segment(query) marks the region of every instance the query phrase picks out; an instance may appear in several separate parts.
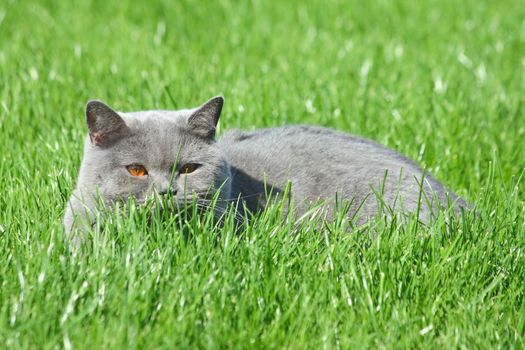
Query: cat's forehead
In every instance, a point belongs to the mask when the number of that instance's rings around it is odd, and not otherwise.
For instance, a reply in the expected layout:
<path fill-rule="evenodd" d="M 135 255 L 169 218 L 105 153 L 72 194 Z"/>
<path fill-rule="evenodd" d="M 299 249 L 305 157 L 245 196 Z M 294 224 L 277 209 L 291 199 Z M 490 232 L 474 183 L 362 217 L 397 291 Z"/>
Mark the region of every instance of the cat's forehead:
<path fill-rule="evenodd" d="M 132 132 L 132 136 L 125 138 L 112 148 L 112 155 L 116 154 L 123 158 L 131 157 L 147 163 L 154 164 L 172 159 L 174 154 L 182 151 L 186 154 L 199 153 L 208 148 L 207 143 L 188 132 L 187 126 L 188 118 L 192 114 L 193 110 L 165 111 L 151 110 L 153 111 L 145 111 L 125 113 L 118 112 Z"/>
<path fill-rule="evenodd" d="M 152 127 L 157 126 L 161 127 L 172 126 L 184 126 L 193 110 L 180 110 L 176 111 L 162 110 L 149 110 L 147 111 L 125 112 L 127 113 L 120 112 L 118 113 L 130 127 Z"/>
<path fill-rule="evenodd" d="M 187 126 L 188 117 L 191 115 L 191 110 L 168 111 L 158 110 L 152 110 L 150 111 L 145 111 L 122 113 L 118 113 L 124 120 L 128 127 L 133 131 L 135 135 L 149 138 L 153 142 L 167 136 L 172 139 L 175 136 L 182 133 Z"/>

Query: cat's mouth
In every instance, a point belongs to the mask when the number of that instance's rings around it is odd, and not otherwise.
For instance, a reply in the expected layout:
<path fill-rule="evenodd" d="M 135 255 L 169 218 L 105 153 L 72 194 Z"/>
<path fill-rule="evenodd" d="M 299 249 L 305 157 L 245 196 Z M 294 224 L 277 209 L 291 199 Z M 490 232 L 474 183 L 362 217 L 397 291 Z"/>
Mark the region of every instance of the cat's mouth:
<path fill-rule="evenodd" d="M 162 222 L 167 222 L 173 220 L 184 222 L 188 222 L 197 216 L 200 217 L 207 217 L 211 214 L 214 222 L 219 223 L 224 221 L 230 211 L 232 201 L 215 197 L 211 199 L 207 197 L 208 192 L 202 194 L 194 193 L 190 195 L 186 194 L 177 195 L 169 194 L 160 194 L 155 192 L 150 194 L 138 197 L 132 197 L 132 203 L 140 208 L 140 211 L 146 213 L 151 224 L 155 221 Z M 241 213 L 233 210 L 232 214 L 233 219 L 239 227 L 245 220 Z M 129 202 L 131 197 L 122 197 L 116 200 L 122 203 Z"/>
<path fill-rule="evenodd" d="M 136 203 L 142 207 L 149 207 L 151 214 L 175 215 L 182 212 L 194 212 L 201 213 L 211 207 L 209 200 L 195 196 L 174 196 L 169 194 L 165 195 L 160 195 L 155 193 L 155 194 L 137 200 Z"/>

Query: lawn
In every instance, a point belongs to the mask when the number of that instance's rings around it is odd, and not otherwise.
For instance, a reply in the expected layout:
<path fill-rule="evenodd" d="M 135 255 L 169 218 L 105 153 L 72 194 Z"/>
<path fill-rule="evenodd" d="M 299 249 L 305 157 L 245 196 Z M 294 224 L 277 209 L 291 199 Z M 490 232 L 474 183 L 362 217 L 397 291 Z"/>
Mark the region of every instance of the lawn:
<path fill-rule="evenodd" d="M 256 1 L 28 1 L 2 0 L 0 10 L 0 348 L 89 349 L 178 348 L 525 348 L 525 195 L 523 175 L 525 167 L 525 8 L 520 0 L 486 1 Z M 413 158 L 478 209 L 476 213 L 444 223 L 444 215 L 427 228 L 414 222 L 376 221 L 366 228 L 349 232 L 343 219 L 322 225 L 307 221 L 282 220 L 277 204 L 236 235 L 228 223 L 222 228 L 213 227 L 205 215 L 181 226 L 170 219 L 148 223 L 139 207 L 114 217 L 93 233 L 93 243 L 78 254 L 66 242 L 61 223 L 65 204 L 75 184 L 86 133 L 84 110 L 87 99 L 99 98 L 119 110 L 172 109 L 195 106 L 220 93 L 226 100 L 219 131 L 303 123 L 322 125 L 369 137 Z"/>

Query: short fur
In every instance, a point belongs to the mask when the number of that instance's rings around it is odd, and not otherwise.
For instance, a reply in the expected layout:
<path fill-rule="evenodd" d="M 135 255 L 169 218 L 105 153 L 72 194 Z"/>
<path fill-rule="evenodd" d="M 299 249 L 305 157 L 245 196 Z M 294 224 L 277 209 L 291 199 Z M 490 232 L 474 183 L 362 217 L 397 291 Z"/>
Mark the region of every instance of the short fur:
<path fill-rule="evenodd" d="M 142 202 L 155 193 L 172 193 L 179 203 L 189 196 L 205 201 L 218 191 L 218 196 L 223 202 L 240 200 L 252 213 L 264 208 L 266 201 L 265 193 L 279 194 L 291 182 L 291 197 L 295 204 L 295 213 L 304 213 L 313 202 L 325 201 L 329 220 L 336 198 L 348 200 L 350 204 L 349 216 L 362 223 L 376 214 L 380 205 L 402 212 L 419 212 L 420 221 L 427 222 L 435 208 L 453 203 L 454 209 L 459 210 L 465 206 L 464 202 L 429 175 L 424 175 L 422 169 L 409 159 L 370 140 L 315 126 L 290 126 L 247 132 L 232 129 L 216 142 L 215 130 L 223 105 L 223 97 L 215 97 L 197 109 L 173 111 L 147 111 L 127 113 L 117 113 L 100 101 L 90 101 L 86 107 L 86 116 L 89 132 L 85 142 L 84 155 L 76 187 L 67 206 L 64 222 L 67 233 L 80 232 L 90 228 L 93 224 L 96 211 L 96 197 L 100 196 L 108 206 L 132 196 Z M 136 179 L 128 173 L 125 166 L 138 163 L 146 167 L 149 175 Z M 192 174 L 181 174 L 177 171 L 186 163 L 201 164 Z"/>

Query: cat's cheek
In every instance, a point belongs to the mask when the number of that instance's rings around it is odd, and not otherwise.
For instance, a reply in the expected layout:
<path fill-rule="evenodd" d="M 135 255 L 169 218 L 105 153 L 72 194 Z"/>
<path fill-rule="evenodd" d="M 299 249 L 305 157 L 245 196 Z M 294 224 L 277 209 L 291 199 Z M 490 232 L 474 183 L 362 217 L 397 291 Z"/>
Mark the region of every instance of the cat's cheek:
<path fill-rule="evenodd" d="M 195 187 L 194 174 L 188 175 L 190 174 L 186 175 L 183 175 L 179 176 L 179 177 L 176 184 L 177 188 L 177 193 L 179 193 L 183 195 L 184 196 L 188 196 L 192 194 L 193 192 L 197 191 Z"/>
<path fill-rule="evenodd" d="M 149 181 L 145 181 L 137 185 L 133 194 L 135 197 L 141 201 L 145 201 L 150 197 L 151 197 L 153 193 L 152 186 L 151 186 Z"/>
<path fill-rule="evenodd" d="M 176 181 L 177 192 L 180 193 L 186 193 L 188 188 L 192 187 L 191 186 L 191 182 L 188 179 L 188 175 L 180 174 L 182 175 L 179 175 Z"/>
<path fill-rule="evenodd" d="M 139 179 L 133 178 L 126 174 L 126 176 L 118 181 L 115 181 L 108 185 L 108 191 L 119 197 L 124 198 L 134 197 L 136 200 L 141 201 L 145 200 L 146 195 L 148 191 L 149 186 L 149 182 L 145 179 Z"/>

